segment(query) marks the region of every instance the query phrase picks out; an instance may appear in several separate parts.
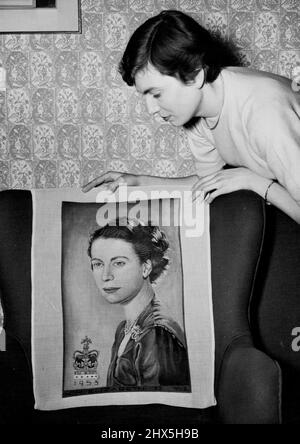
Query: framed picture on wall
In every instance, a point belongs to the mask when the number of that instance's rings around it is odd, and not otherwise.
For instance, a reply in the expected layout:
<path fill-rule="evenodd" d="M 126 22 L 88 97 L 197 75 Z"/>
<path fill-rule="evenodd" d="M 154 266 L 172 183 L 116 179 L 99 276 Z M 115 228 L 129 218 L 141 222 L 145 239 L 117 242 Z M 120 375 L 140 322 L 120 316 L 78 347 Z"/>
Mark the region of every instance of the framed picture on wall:
<path fill-rule="evenodd" d="M 81 33 L 81 13 L 80 0 L 0 0 L 0 34 L 23 33 Z"/>
<path fill-rule="evenodd" d="M 6 9 L 31 8 L 35 8 L 36 6 L 36 0 L 0 0 L 0 9 Z"/>

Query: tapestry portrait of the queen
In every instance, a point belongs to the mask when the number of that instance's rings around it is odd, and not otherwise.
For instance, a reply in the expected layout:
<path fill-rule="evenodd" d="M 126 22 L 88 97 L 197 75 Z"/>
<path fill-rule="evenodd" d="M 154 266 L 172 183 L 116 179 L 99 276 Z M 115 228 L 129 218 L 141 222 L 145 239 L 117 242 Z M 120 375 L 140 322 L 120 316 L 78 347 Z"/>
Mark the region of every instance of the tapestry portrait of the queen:
<path fill-rule="evenodd" d="M 100 200 L 96 191 L 89 195 L 66 189 L 57 193 L 53 191 L 34 191 L 33 282 L 33 361 L 36 408 L 42 409 L 65 408 L 83 405 L 136 404 L 161 402 L 177 406 L 192 406 L 212 405 L 214 401 L 213 383 L 214 379 L 214 345 L 210 277 L 210 256 L 207 213 L 200 204 L 195 216 L 181 195 L 154 198 L 148 191 L 134 190 L 139 196 L 113 201 Z M 199 226 L 193 225 L 195 220 L 201 221 Z"/>
<path fill-rule="evenodd" d="M 151 224 L 151 221 L 124 216 L 109 220 L 102 226 L 94 227 L 97 217 L 94 204 L 87 205 L 64 203 L 62 211 L 63 237 L 63 266 L 62 270 L 64 319 L 65 319 L 65 361 L 64 396 L 105 391 L 190 391 L 190 381 L 188 351 L 184 327 L 182 267 L 180 252 L 180 235 L 178 227 L 161 227 Z"/>

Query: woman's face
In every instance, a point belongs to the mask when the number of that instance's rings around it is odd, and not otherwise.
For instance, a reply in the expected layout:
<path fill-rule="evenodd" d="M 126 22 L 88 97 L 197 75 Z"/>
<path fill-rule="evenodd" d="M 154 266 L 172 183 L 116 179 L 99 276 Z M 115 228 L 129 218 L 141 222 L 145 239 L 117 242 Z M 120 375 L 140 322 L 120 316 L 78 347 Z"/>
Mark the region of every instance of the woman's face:
<path fill-rule="evenodd" d="M 193 117 L 202 115 L 202 103 L 203 93 L 199 85 L 203 83 L 203 79 L 200 74 L 195 81 L 188 84 L 184 83 L 175 77 L 161 74 L 158 70 L 151 65 L 145 69 L 138 71 L 135 77 L 135 84 L 137 91 L 145 97 L 148 112 L 153 115 L 158 114 L 160 117 L 174 126 L 181 126 L 189 122 Z"/>
<path fill-rule="evenodd" d="M 91 262 L 94 278 L 97 286 L 102 296 L 110 303 L 114 304 L 116 303 L 125 304 L 132 300 L 140 291 L 145 283 L 145 279 L 149 274 L 149 264 L 142 264 L 134 250 L 133 246 L 129 243 L 120 239 L 111 239 L 99 238 L 93 242 L 91 250 Z"/>

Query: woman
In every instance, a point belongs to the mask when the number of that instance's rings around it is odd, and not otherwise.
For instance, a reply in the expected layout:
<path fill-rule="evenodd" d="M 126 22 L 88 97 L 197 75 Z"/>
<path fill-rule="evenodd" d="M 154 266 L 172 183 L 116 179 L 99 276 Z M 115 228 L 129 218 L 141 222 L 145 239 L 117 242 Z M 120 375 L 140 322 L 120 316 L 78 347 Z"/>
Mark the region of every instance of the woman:
<path fill-rule="evenodd" d="M 114 191 L 124 182 L 130 185 L 146 185 L 189 184 L 195 194 L 197 190 L 205 191 L 209 204 L 218 196 L 242 189 L 252 190 L 283 211 L 300 224 L 300 94 L 288 79 L 272 74 L 239 67 L 232 67 L 233 60 L 222 44 L 190 17 L 181 12 L 169 10 L 149 19 L 134 32 L 128 44 L 120 64 L 120 71 L 126 84 L 134 86 L 145 98 L 149 113 L 158 115 L 172 125 L 185 127 L 190 146 L 196 160 L 197 174 L 184 178 L 168 179 L 109 172 L 95 179 L 84 187 L 85 192 L 96 186 L 102 186 Z M 235 168 L 224 169 L 225 164 Z"/>
<path fill-rule="evenodd" d="M 155 294 L 152 286 L 167 268 L 169 260 L 165 256 L 169 246 L 164 234 L 157 226 L 144 226 L 136 220 L 120 219 L 95 231 L 90 239 L 88 251 L 91 261 L 91 266 L 94 278 L 101 295 L 111 304 L 119 304 L 123 306 L 126 319 L 120 323 L 116 331 L 107 379 L 107 386 L 112 387 L 149 388 L 158 387 L 162 389 L 168 387 L 171 391 L 174 386 L 184 390 L 189 390 L 189 375 L 187 351 L 183 332 L 178 324 L 172 319 L 164 314 L 161 306 Z"/>

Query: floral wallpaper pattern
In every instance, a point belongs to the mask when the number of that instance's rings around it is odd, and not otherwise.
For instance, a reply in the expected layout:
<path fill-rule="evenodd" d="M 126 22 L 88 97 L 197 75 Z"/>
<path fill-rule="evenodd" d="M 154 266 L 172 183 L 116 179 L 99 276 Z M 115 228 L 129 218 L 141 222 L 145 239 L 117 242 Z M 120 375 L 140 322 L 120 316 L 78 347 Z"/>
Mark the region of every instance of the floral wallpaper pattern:
<path fill-rule="evenodd" d="M 190 174 L 194 169 L 192 158 L 181 130 L 155 120 L 147 114 L 144 103 L 134 90 L 124 84 L 117 71 L 117 66 L 130 34 L 146 19 L 164 9 L 179 9 L 190 14 L 208 28 L 232 39 L 238 48 L 244 64 L 291 77 L 293 68 L 300 65 L 300 0 L 82 0 L 82 34 L 0 34 L 0 64 L 7 70 L 7 90 L 0 92 L 0 189 L 15 188 L 77 187 L 109 169 L 168 176 L 173 175 L 181 176 Z"/>

